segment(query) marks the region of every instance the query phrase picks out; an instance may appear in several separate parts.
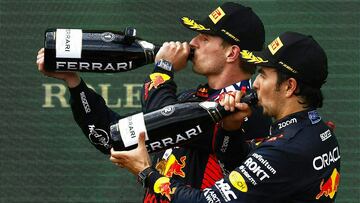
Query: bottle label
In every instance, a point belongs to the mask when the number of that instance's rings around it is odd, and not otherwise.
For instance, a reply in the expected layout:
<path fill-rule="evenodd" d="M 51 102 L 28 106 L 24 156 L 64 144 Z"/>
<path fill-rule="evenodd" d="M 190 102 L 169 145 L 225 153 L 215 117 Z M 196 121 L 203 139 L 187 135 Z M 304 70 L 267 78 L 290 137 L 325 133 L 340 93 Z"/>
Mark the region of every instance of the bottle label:
<path fill-rule="evenodd" d="M 155 45 L 149 42 L 141 40 L 138 41 L 138 42 L 141 47 L 145 50 L 146 49 L 154 50 L 155 46 Z"/>
<path fill-rule="evenodd" d="M 218 103 L 211 101 L 205 101 L 198 104 L 202 107 L 202 108 L 206 110 L 211 117 L 214 122 L 219 122 L 222 118 L 222 116 L 218 109 L 217 110 Z"/>
<path fill-rule="evenodd" d="M 81 58 L 82 46 L 82 30 L 80 29 L 57 29 L 56 32 L 56 58 Z"/>
<path fill-rule="evenodd" d="M 146 140 L 150 139 L 148 137 L 144 119 L 143 113 L 139 113 L 119 120 L 118 124 L 120 132 L 121 137 L 125 147 L 128 147 L 134 145 L 138 143 L 138 139 L 140 132 L 145 132 L 145 140 Z"/>

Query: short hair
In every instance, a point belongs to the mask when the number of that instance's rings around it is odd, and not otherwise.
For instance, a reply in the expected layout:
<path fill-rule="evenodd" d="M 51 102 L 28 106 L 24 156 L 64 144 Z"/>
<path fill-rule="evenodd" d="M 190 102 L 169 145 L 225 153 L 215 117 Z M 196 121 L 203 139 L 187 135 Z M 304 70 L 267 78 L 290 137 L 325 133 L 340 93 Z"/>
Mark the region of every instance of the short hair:
<path fill-rule="evenodd" d="M 275 69 L 277 73 L 277 88 L 279 88 L 281 84 L 290 78 L 294 78 L 297 82 L 297 89 L 296 89 L 294 94 L 302 99 L 298 101 L 299 103 L 304 105 L 305 108 L 321 108 L 323 105 L 323 100 L 324 98 L 320 88 L 314 87 L 311 86 L 297 79 L 293 76 L 289 74 L 279 70 Z"/>

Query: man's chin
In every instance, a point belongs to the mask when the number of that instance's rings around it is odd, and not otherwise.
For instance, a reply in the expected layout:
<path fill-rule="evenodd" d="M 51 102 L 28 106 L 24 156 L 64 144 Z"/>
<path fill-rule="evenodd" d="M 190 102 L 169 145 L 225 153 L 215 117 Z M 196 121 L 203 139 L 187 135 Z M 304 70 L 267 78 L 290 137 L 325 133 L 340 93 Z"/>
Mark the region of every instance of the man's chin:
<path fill-rule="evenodd" d="M 274 117 L 274 114 L 269 111 L 267 111 L 267 110 L 263 108 L 263 115 L 270 117 Z"/>
<path fill-rule="evenodd" d="M 262 111 L 262 114 L 266 116 L 270 116 L 268 111 L 263 107 L 260 101 L 259 101 L 257 105 L 261 107 Z"/>

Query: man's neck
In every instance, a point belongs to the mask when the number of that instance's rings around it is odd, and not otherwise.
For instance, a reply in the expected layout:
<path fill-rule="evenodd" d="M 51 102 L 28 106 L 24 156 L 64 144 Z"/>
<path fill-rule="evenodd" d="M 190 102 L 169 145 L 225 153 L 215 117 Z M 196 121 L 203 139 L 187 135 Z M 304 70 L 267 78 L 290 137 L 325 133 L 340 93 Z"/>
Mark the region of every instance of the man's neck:
<path fill-rule="evenodd" d="M 228 74 L 223 73 L 219 75 L 212 75 L 207 77 L 208 81 L 209 87 L 213 89 L 220 89 L 228 86 L 243 80 L 247 80 L 251 78 L 251 74 L 239 73 Z"/>
<path fill-rule="evenodd" d="M 281 109 L 281 113 L 280 111 L 275 117 L 274 115 L 275 120 L 279 120 L 289 115 L 302 111 L 306 110 L 308 108 L 306 108 L 301 104 L 298 103 L 298 100 L 295 100 L 287 102 L 287 104 L 284 103 L 280 109 Z"/>

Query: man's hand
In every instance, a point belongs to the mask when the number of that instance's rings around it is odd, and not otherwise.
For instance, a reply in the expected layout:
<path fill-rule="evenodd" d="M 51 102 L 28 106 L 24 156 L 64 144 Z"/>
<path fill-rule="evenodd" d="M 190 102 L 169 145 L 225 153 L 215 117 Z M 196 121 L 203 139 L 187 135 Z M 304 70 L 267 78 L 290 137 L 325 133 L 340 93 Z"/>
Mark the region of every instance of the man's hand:
<path fill-rule="evenodd" d="M 226 117 L 222 120 L 222 128 L 228 131 L 234 131 L 240 129 L 244 119 L 251 115 L 252 111 L 248 104 L 244 103 L 240 103 L 240 100 L 242 96 L 242 92 L 241 91 L 238 91 L 234 92 L 230 92 L 225 94 L 223 98 L 219 101 L 220 105 L 224 106 L 225 110 L 233 112 L 235 112 Z M 237 112 L 234 111 L 236 110 Z"/>
<path fill-rule="evenodd" d="M 178 41 L 176 42 L 170 41 L 172 42 L 165 42 L 160 49 L 155 58 L 155 62 L 159 61 L 161 59 L 167 60 L 167 61 L 171 62 L 175 71 L 177 71 L 181 70 L 186 67 L 187 61 L 190 51 L 190 47 L 188 43 L 186 42 L 182 43 Z"/>
<path fill-rule="evenodd" d="M 58 79 L 63 80 L 67 83 L 67 86 L 71 88 L 75 87 L 80 84 L 81 80 L 77 73 L 75 72 L 54 72 L 46 71 L 44 65 L 44 48 L 41 48 L 38 52 L 37 58 L 37 62 L 38 70 L 46 76 L 51 77 Z"/>
<path fill-rule="evenodd" d="M 137 175 L 142 171 L 147 168 L 151 166 L 151 163 L 150 158 L 145 145 L 145 134 L 143 131 L 139 136 L 138 143 L 138 147 L 135 149 L 128 151 L 116 151 L 113 149 L 111 149 L 111 154 L 110 161 L 119 166 L 119 167 L 126 168 L 132 173 L 135 175 Z"/>

